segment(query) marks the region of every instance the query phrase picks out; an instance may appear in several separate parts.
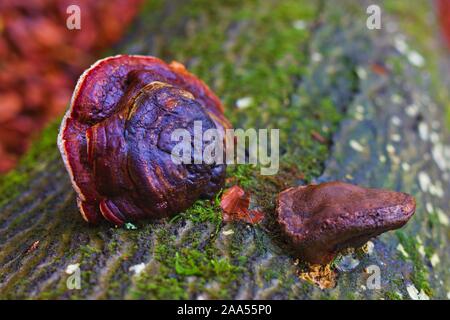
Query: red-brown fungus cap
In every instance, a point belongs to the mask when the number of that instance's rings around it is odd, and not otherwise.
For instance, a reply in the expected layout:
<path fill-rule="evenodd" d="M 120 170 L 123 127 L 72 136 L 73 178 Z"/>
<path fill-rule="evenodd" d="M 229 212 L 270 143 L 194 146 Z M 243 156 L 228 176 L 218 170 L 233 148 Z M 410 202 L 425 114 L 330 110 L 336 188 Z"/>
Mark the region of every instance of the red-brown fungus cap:
<path fill-rule="evenodd" d="M 176 142 L 170 141 L 173 130 L 183 128 L 193 135 L 194 121 L 201 121 L 202 132 L 212 128 L 222 132 L 231 126 L 223 114 L 223 107 L 219 100 L 205 84 L 187 71 L 181 63 L 173 62 L 169 65 L 154 57 L 119 55 L 98 61 L 81 76 L 74 91 L 70 107 L 63 120 L 58 139 L 58 145 L 75 190 L 80 211 L 86 221 L 96 224 L 102 217 L 115 224 L 120 225 L 127 221 L 134 221 L 139 219 L 165 217 L 186 209 L 198 198 L 211 197 L 224 185 L 225 164 L 177 164 L 171 160 L 171 151 Z"/>
<path fill-rule="evenodd" d="M 280 193 L 277 200 L 277 206 L 278 222 L 293 250 L 300 258 L 314 264 L 325 264 L 330 262 L 340 250 L 351 247 L 357 247 L 361 246 L 370 239 L 384 232 L 402 227 L 411 217 L 415 211 L 415 201 L 413 197 L 405 193 L 376 189 L 369 189 L 341 182 L 329 182 L 316 185 L 302 186 L 288 189 Z"/>

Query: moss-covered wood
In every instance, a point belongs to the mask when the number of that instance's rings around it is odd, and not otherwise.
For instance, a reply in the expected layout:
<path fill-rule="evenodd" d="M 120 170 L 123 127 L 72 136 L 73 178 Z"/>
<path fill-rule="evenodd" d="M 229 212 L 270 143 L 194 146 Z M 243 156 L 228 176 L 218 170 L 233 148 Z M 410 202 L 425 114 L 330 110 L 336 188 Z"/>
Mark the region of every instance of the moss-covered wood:
<path fill-rule="evenodd" d="M 268 218 L 259 226 L 249 226 L 242 223 L 223 224 L 217 201 L 199 203 L 173 219 L 116 229 L 106 224 L 95 227 L 86 225 L 77 211 L 74 194 L 56 148 L 57 123 L 50 127 L 16 171 L 3 178 L 0 187 L 0 298 L 61 298 L 65 299 L 108 298 L 338 298 L 410 299 L 407 288 L 411 286 L 433 298 L 446 298 L 450 290 L 449 263 L 449 140 L 443 122 L 441 101 L 434 96 L 427 80 L 427 65 L 419 68 L 411 64 L 409 52 L 398 51 L 399 33 L 367 30 L 365 5 L 352 1 L 342 1 L 338 7 L 330 1 L 289 0 L 283 1 L 227 1 L 212 5 L 210 1 L 193 0 L 174 2 L 150 1 L 126 39 L 111 52 L 149 54 L 180 61 L 211 86 L 224 102 L 227 115 L 236 127 L 280 128 L 282 163 L 278 176 L 266 177 L 258 175 L 259 169 L 242 165 L 229 168 L 230 184 L 239 183 L 252 193 L 252 205 L 263 210 Z M 338 287 L 323 291 L 297 277 L 293 258 L 286 253 L 273 222 L 273 201 L 276 193 L 291 185 L 331 179 L 341 179 L 370 186 L 385 187 L 412 193 L 417 197 L 418 207 L 416 215 L 407 227 L 396 233 L 389 233 L 373 241 L 374 247 L 369 254 L 354 256 L 358 264 L 347 272 L 339 272 Z M 78 262 L 81 266 L 81 290 L 67 290 L 65 267 Z M 366 287 L 367 274 L 363 271 L 370 264 L 381 268 L 381 290 L 371 290 Z M 313 131 L 333 141 L 330 147 L 313 139 Z M 129 268 L 144 263 L 144 270 L 137 276 Z M 236 108 L 236 102 L 243 98 L 250 102 L 247 108 Z M 334 266 L 342 269 L 349 256 L 334 261 Z M 395 13 L 387 20 L 396 23 Z"/>

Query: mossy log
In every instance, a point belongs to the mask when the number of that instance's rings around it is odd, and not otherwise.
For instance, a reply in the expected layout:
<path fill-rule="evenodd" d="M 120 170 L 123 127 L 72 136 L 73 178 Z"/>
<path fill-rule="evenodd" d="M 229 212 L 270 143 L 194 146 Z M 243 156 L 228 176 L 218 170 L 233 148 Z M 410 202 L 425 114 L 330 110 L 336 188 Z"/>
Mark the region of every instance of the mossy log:
<path fill-rule="evenodd" d="M 212 6 L 209 1 L 192 0 L 166 3 L 151 0 L 127 36 L 111 53 L 149 54 L 180 61 L 212 87 L 225 103 L 227 115 L 236 127 L 280 128 L 281 168 L 277 176 L 260 176 L 258 168 L 242 165 L 229 167 L 229 185 L 238 183 L 252 194 L 252 205 L 264 211 L 266 218 L 262 224 L 254 226 L 243 223 L 223 223 L 217 201 L 199 203 L 173 219 L 135 224 L 136 228 L 114 228 L 107 224 L 88 226 L 78 213 L 72 188 L 56 147 L 57 124 L 50 126 L 16 170 L 2 179 L 0 189 L 0 297 L 41 299 L 140 298 L 325 299 L 407 299 L 414 297 L 448 298 L 450 291 L 450 202 L 450 149 L 442 102 L 436 92 L 443 88 L 429 80 L 428 57 L 422 61 L 395 28 L 396 16 L 383 17 L 383 25 L 390 27 L 375 31 L 366 29 L 366 3 L 343 0 L 338 7 L 331 1 L 290 0 L 282 1 L 226 1 Z M 372 241 L 373 247 L 367 254 L 341 257 L 332 264 L 339 274 L 336 288 L 325 290 L 298 278 L 295 257 L 288 255 L 273 223 L 275 194 L 287 187 L 314 181 L 327 181 L 337 179 L 374 187 L 382 187 L 409 192 L 417 198 L 417 213 L 402 231 L 388 233 Z M 79 263 L 81 272 L 81 289 L 67 289 L 66 267 Z M 379 266 L 381 273 L 381 288 L 368 289 L 366 268 L 370 265 Z M 246 108 L 236 108 L 236 101 L 246 97 Z M 317 141 L 317 133 L 329 140 L 330 145 Z"/>

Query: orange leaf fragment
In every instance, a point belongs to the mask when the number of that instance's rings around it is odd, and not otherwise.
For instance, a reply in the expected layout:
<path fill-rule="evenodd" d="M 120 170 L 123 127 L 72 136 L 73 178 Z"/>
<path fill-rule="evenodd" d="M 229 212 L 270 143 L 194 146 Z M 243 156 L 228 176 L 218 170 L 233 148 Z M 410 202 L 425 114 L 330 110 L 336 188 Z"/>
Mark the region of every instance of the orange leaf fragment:
<path fill-rule="evenodd" d="M 383 76 L 388 74 L 388 70 L 382 65 L 377 63 L 373 63 L 371 66 L 372 71 L 376 74 L 379 75 Z"/>
<path fill-rule="evenodd" d="M 34 242 L 33 243 L 27 250 L 25 254 L 28 254 L 34 251 L 38 248 L 40 241 L 38 240 Z"/>
<path fill-rule="evenodd" d="M 220 205 L 224 213 L 223 218 L 225 222 L 237 221 L 240 220 L 251 224 L 255 224 L 261 222 L 264 217 L 264 215 L 261 211 L 257 210 L 249 210 L 248 208 L 250 204 L 250 195 L 244 191 L 241 187 L 235 185 L 224 192 L 222 196 Z"/>
<path fill-rule="evenodd" d="M 311 133 L 312 138 L 318 142 L 324 144 L 328 143 L 327 142 L 327 139 L 321 135 L 321 134 L 314 130 Z"/>

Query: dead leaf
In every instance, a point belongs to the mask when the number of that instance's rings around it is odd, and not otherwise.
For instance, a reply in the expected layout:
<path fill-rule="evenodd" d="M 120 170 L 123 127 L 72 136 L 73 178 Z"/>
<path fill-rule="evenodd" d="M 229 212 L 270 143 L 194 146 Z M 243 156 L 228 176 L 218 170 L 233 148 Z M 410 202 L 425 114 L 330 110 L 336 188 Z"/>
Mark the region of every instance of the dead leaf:
<path fill-rule="evenodd" d="M 248 208 L 250 204 L 250 195 L 244 191 L 241 187 L 235 185 L 224 192 L 222 196 L 220 205 L 223 211 L 223 218 L 225 222 L 238 221 L 240 220 L 252 224 L 256 224 L 262 221 L 264 217 L 264 215 L 261 211 L 257 210 L 249 210 Z"/>
<path fill-rule="evenodd" d="M 381 75 L 386 75 L 388 74 L 388 70 L 382 65 L 381 64 L 373 63 L 371 66 L 372 71 L 376 74 Z"/>
<path fill-rule="evenodd" d="M 312 138 L 318 142 L 324 144 L 328 143 L 327 142 L 327 139 L 321 135 L 321 134 L 316 131 L 313 130 L 311 133 Z"/>
<path fill-rule="evenodd" d="M 38 240 L 34 242 L 33 243 L 27 250 L 25 254 L 28 254 L 34 251 L 38 248 L 40 241 Z"/>

